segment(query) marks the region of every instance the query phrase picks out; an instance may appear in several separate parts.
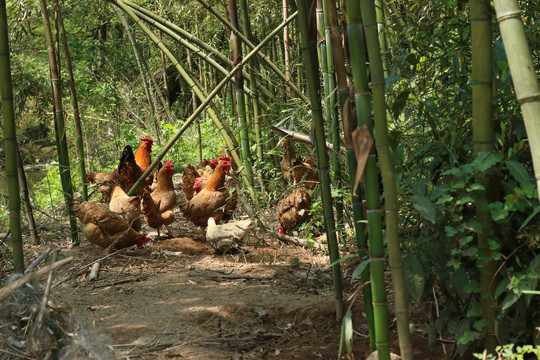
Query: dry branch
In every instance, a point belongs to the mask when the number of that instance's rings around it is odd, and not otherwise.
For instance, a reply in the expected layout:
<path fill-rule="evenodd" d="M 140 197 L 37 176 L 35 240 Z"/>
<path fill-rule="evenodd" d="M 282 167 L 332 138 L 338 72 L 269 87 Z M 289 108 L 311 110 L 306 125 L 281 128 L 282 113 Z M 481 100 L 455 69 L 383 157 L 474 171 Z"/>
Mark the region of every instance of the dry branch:
<path fill-rule="evenodd" d="M 40 277 L 48 273 L 69 263 L 73 260 L 73 257 L 68 257 L 68 258 L 58 261 L 50 265 L 35 272 L 30 273 L 17 280 L 10 284 L 0 289 L 0 302 L 4 301 L 10 297 L 12 292 L 21 286 L 32 280 Z"/>

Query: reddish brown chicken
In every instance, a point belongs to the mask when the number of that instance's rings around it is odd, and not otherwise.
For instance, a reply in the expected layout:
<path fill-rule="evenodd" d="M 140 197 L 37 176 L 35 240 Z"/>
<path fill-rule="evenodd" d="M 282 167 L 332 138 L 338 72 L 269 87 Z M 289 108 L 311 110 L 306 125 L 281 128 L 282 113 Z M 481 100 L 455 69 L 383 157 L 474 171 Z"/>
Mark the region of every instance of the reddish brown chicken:
<path fill-rule="evenodd" d="M 307 188 L 307 189 L 312 190 L 316 187 L 319 182 L 319 179 L 316 161 L 313 157 L 309 156 L 304 161 L 301 157 L 296 158 L 291 169 L 292 178 L 294 181 L 294 186 L 301 184 Z"/>
<path fill-rule="evenodd" d="M 140 199 L 136 196 L 127 196 L 127 195 L 120 185 L 115 185 L 114 189 L 112 193 L 111 200 L 109 204 L 109 209 L 114 212 L 122 216 L 128 223 L 132 227 L 137 231 L 140 231 L 142 223 L 141 219 L 140 204 Z"/>
<path fill-rule="evenodd" d="M 143 137 L 140 139 L 142 142 L 135 154 L 135 161 L 139 167 L 143 170 L 143 172 L 147 170 L 151 163 L 151 158 L 150 154 L 152 151 L 153 140 L 147 137 Z"/>
<path fill-rule="evenodd" d="M 83 231 L 90 242 L 104 248 L 122 249 L 134 245 L 141 246 L 147 241 L 146 234 L 135 231 L 122 217 L 103 206 L 95 203 L 86 201 L 82 203 L 74 203 L 70 204 L 70 208 L 74 211 L 76 217 L 80 220 L 83 225 Z"/>
<path fill-rule="evenodd" d="M 294 179 L 292 179 L 291 171 L 291 167 L 292 167 L 294 162 L 296 159 L 294 151 L 294 146 L 291 146 L 290 142 L 291 141 L 287 140 L 286 141 L 283 145 L 285 150 L 280 164 L 281 164 L 282 173 L 285 180 L 285 181 L 289 182 Z"/>
<path fill-rule="evenodd" d="M 229 170 L 230 161 L 220 160 L 214 172 L 203 189 L 190 200 L 186 201 L 180 203 L 180 209 L 182 214 L 187 220 L 191 221 L 194 225 L 206 228 L 209 217 L 214 217 L 218 224 L 223 217 L 224 209 L 227 202 L 228 194 L 224 187 L 225 183 L 225 175 Z"/>
<path fill-rule="evenodd" d="M 158 233 L 158 237 L 160 237 L 160 226 L 166 226 L 169 236 L 173 236 L 169 226 L 174 220 L 174 207 L 176 204 L 177 198 L 172 179 L 174 166 L 171 161 L 166 160 L 157 175 L 157 184 L 155 189 L 150 195 L 148 192 L 144 192 L 141 204 L 142 211 L 149 226 L 156 229 Z"/>
<path fill-rule="evenodd" d="M 185 169 L 183 173 L 182 180 L 182 189 L 185 196 L 186 200 L 191 200 L 194 194 L 194 185 L 196 182 L 198 177 L 200 176 L 194 165 L 188 164 Z"/>
<path fill-rule="evenodd" d="M 285 235 L 303 222 L 308 217 L 312 201 L 309 193 L 305 188 L 300 188 L 288 196 L 280 201 L 277 206 L 279 224 L 280 224 L 279 232 Z"/>
<path fill-rule="evenodd" d="M 105 203 L 109 203 L 113 189 L 114 185 L 118 180 L 118 171 L 116 170 L 110 173 L 86 173 L 86 180 L 91 183 L 97 185 L 99 190 L 101 194 L 100 202 Z"/>

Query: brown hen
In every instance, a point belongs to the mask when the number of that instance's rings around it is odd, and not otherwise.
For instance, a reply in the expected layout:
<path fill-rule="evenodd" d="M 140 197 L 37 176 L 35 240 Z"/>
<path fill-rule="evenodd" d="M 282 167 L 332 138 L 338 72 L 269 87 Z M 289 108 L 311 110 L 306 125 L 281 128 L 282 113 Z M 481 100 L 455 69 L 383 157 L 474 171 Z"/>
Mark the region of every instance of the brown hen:
<path fill-rule="evenodd" d="M 308 217 L 312 201 L 309 192 L 304 188 L 299 188 L 278 203 L 277 207 L 279 224 L 280 224 L 279 232 L 284 235 L 295 228 L 303 222 Z"/>
<path fill-rule="evenodd" d="M 87 201 L 82 203 L 71 203 L 70 207 L 83 225 L 83 231 L 90 242 L 104 248 L 122 249 L 133 245 L 142 246 L 146 241 L 146 234 L 135 231 L 122 217 L 103 206 L 92 202 Z"/>
<path fill-rule="evenodd" d="M 228 194 L 224 188 L 225 182 L 225 175 L 229 170 L 229 166 L 230 162 L 225 160 L 220 160 L 214 172 L 203 189 L 190 200 L 179 203 L 180 209 L 183 216 L 195 225 L 206 229 L 208 217 L 214 217 L 217 224 L 222 219 L 225 206 L 227 202 Z"/>

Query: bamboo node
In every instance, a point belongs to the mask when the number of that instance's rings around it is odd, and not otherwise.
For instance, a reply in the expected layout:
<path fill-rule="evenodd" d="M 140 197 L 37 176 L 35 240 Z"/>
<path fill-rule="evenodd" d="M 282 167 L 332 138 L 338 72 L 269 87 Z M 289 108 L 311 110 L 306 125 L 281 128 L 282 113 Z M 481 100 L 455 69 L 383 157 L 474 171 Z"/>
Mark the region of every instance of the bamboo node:
<path fill-rule="evenodd" d="M 516 19 L 516 18 L 521 20 L 521 15 L 520 11 L 516 11 L 514 12 L 508 13 L 497 17 L 497 21 L 500 23 L 504 21 L 512 19 Z"/>
<path fill-rule="evenodd" d="M 540 101 L 540 94 L 536 94 L 531 96 L 525 97 L 518 99 L 519 103 L 522 105 L 526 103 L 538 101 Z"/>

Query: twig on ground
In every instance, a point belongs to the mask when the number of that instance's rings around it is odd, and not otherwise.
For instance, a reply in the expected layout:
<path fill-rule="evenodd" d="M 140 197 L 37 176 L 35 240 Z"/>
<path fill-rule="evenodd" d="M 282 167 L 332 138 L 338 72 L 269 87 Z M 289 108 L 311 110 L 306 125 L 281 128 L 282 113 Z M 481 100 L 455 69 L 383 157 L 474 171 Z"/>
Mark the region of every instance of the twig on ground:
<path fill-rule="evenodd" d="M 321 243 L 300 238 L 281 234 L 275 234 L 275 237 L 279 240 L 287 244 L 290 244 L 303 247 L 312 247 L 319 250 L 325 250 L 325 245 Z"/>
<path fill-rule="evenodd" d="M 40 255 L 25 269 L 24 273 L 25 275 L 29 273 L 42 262 L 52 249 L 51 247 L 47 248 L 45 252 Z"/>
<path fill-rule="evenodd" d="M 8 285 L 1 289 L 0 290 L 0 302 L 4 301 L 10 297 L 12 292 L 21 286 L 32 280 L 40 277 L 52 271 L 69 263 L 73 260 L 73 257 L 68 257 L 68 258 L 58 261 L 45 268 L 36 271 L 28 274 Z"/>
<path fill-rule="evenodd" d="M 132 259 L 130 257 L 126 263 L 119 273 L 116 277 L 111 286 L 109 290 L 109 292 L 110 292 L 116 283 L 118 279 Z"/>
<path fill-rule="evenodd" d="M 48 275 L 47 285 L 46 286 L 41 305 L 40 310 L 38 314 L 37 321 L 37 326 L 33 329 L 37 329 L 41 328 L 41 325 L 45 311 L 45 309 L 47 304 L 51 286 L 53 273 L 53 270 L 51 270 Z M 51 262 L 51 266 L 56 260 L 59 251 L 57 249 L 52 255 Z"/>
<path fill-rule="evenodd" d="M 110 286 L 122 284 L 132 282 L 136 282 L 141 280 L 141 278 L 139 277 L 131 277 L 133 278 L 129 278 L 114 282 L 115 283 L 110 283 L 97 285 L 97 284 L 92 287 L 94 288 L 102 288 Z"/>
<path fill-rule="evenodd" d="M 245 275 L 237 275 L 209 274 L 197 274 L 187 273 L 188 278 L 189 277 L 201 277 L 208 278 L 214 280 L 225 280 L 223 279 L 232 280 L 240 279 L 251 280 L 263 280 L 267 278 L 257 276 Z"/>

